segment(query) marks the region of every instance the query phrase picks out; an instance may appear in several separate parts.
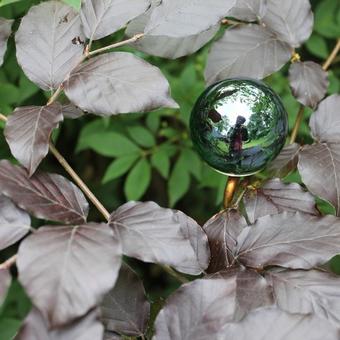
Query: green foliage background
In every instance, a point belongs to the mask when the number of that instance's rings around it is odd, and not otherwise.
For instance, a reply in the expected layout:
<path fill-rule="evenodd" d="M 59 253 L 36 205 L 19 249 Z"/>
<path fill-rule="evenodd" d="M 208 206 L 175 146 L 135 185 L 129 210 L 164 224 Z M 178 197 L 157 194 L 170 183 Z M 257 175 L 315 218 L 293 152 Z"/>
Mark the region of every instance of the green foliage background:
<path fill-rule="evenodd" d="M 153 200 L 161 205 L 178 208 L 202 223 L 220 209 L 226 178 L 212 170 L 200 160 L 192 145 L 188 125 L 191 109 L 195 101 L 204 88 L 203 72 L 209 45 L 196 54 L 173 61 L 149 56 L 129 48 L 122 49 L 132 51 L 160 68 L 170 82 L 173 96 L 180 106 L 180 110 L 164 109 L 144 114 L 121 115 L 109 118 L 101 118 L 91 115 L 87 115 L 77 120 L 66 120 L 53 137 L 58 148 L 110 212 L 128 200 Z M 9 42 L 4 64 L 0 69 L 0 113 L 10 114 L 16 107 L 24 105 L 43 105 L 51 94 L 43 92 L 26 78 L 16 61 L 13 35 Z M 335 44 L 336 38 L 340 36 L 340 2 L 333 0 L 312 0 L 315 17 L 315 30 L 306 44 L 298 51 L 303 60 L 311 60 L 321 63 L 326 59 Z M 0 310 L 0 340 L 6 340 L 12 338 L 30 308 L 30 303 L 18 282 L 14 280 L 7 298 Z M 143 278 L 148 295 L 155 303 L 153 309 L 158 307 L 162 299 L 177 287 L 177 283 L 163 272 L 159 267 L 128 260 Z M 293 126 L 299 105 L 290 92 L 287 76 L 288 67 L 265 80 L 281 97 L 289 114 L 290 127 Z M 37 0 L 0 0 L 0 17 L 20 19 Z M 338 56 L 329 74 L 330 84 L 328 94 L 340 92 L 340 60 Z M 312 142 L 307 121 L 311 112 L 307 112 L 297 140 L 303 144 Z M 42 168 L 49 171 L 65 174 L 63 170 L 53 158 L 49 156 L 43 161 Z M 118 33 L 95 43 L 97 47 L 123 39 L 124 32 Z M 2 133 L 0 133 L 0 158 L 11 158 L 10 153 Z M 319 207 L 323 212 L 334 214 L 334 209 L 328 204 L 320 200 Z M 340 260 L 336 258 L 331 261 L 332 270 L 340 274 Z M 301 182 L 298 173 L 287 176 L 286 181 Z M 3 253 L 2 261 L 16 251 L 14 247 Z M 64 0 L 71 5 L 79 9 L 80 0 Z M 100 220 L 98 213 L 92 208 L 92 218 Z M 18 19 L 14 25 L 14 31 L 18 25 Z"/>

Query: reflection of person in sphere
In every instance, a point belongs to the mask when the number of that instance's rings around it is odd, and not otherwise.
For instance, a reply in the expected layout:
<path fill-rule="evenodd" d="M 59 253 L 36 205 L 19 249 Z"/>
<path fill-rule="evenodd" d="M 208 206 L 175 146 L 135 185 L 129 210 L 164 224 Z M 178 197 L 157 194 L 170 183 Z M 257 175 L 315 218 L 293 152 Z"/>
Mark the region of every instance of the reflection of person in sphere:
<path fill-rule="evenodd" d="M 242 116 L 238 116 L 236 120 L 236 122 L 235 126 L 231 128 L 229 132 L 227 137 L 229 141 L 230 145 L 229 149 L 229 153 L 231 157 L 235 157 L 235 156 L 239 157 L 241 154 L 243 143 L 243 142 L 248 140 L 248 133 L 247 128 L 243 125 L 246 121 L 246 119 Z"/>

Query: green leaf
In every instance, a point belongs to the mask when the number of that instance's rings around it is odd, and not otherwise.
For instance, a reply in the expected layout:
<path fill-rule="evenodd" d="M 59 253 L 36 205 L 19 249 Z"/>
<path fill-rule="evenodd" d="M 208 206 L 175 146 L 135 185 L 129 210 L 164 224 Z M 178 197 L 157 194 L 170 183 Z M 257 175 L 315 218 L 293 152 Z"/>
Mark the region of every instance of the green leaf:
<path fill-rule="evenodd" d="M 197 180 L 200 181 L 202 177 L 202 162 L 200 158 L 196 152 L 191 149 L 186 148 L 182 152 L 187 166 L 188 172 L 189 172 L 194 175 Z"/>
<path fill-rule="evenodd" d="M 149 148 L 153 147 L 156 143 L 156 141 L 154 137 L 150 131 L 145 128 L 141 126 L 132 126 L 128 128 L 128 133 L 131 138 L 138 144 L 143 147 Z"/>
<path fill-rule="evenodd" d="M 315 14 L 315 27 L 316 32 L 317 32 L 325 37 L 330 38 L 338 38 L 340 35 L 340 26 L 338 21 L 340 9 L 340 2 L 333 0 L 327 0 L 320 2 L 316 9 Z"/>
<path fill-rule="evenodd" d="M 313 55 L 323 59 L 327 58 L 327 57 L 329 53 L 326 41 L 324 38 L 317 34 L 313 34 L 310 38 L 306 43 L 306 46 L 309 52 L 313 54 Z"/>
<path fill-rule="evenodd" d="M 187 167 L 185 156 L 182 152 L 174 166 L 174 167 L 169 180 L 168 185 L 168 189 L 170 205 L 172 208 L 176 203 L 176 202 L 184 196 L 189 189 L 190 185 L 190 176 Z"/>
<path fill-rule="evenodd" d="M 7 318 L 0 318 L 0 339 L 5 340 L 9 340 L 13 339 L 15 335 L 19 329 L 21 325 L 21 321 L 15 319 Z"/>
<path fill-rule="evenodd" d="M 340 81 L 336 75 L 335 75 L 333 71 L 330 70 L 328 73 L 328 78 L 330 83 L 329 86 L 328 90 L 328 94 L 336 94 L 340 92 Z"/>
<path fill-rule="evenodd" d="M 142 158 L 132 169 L 129 174 L 126 180 L 124 187 L 124 191 L 126 196 L 128 200 L 137 200 L 141 198 L 146 191 L 150 183 L 151 179 L 151 168 L 149 163 L 146 158 Z"/>
<path fill-rule="evenodd" d="M 19 104 L 23 103 L 26 100 L 32 96 L 40 90 L 36 85 L 29 80 L 28 79 L 23 73 L 20 77 L 19 82 L 19 87 L 20 95 Z"/>
<path fill-rule="evenodd" d="M 19 89 L 15 86 L 11 84 L 5 83 L 4 84 L 0 84 L 0 101 L 3 105 L 4 103 L 9 104 L 15 104 L 19 101 L 20 95 Z"/>
<path fill-rule="evenodd" d="M 158 131 L 160 124 L 160 114 L 157 112 L 150 112 L 147 116 L 146 120 L 146 124 L 149 129 L 154 133 Z"/>
<path fill-rule="evenodd" d="M 105 174 L 102 180 L 103 185 L 104 184 L 125 174 L 132 166 L 138 158 L 140 156 L 137 154 L 133 154 L 131 155 L 123 156 L 113 161 L 107 169 Z"/>
<path fill-rule="evenodd" d="M 0 7 L 10 4 L 21 1 L 23 0 L 0 0 Z"/>
<path fill-rule="evenodd" d="M 140 153 L 140 149 L 132 142 L 124 136 L 118 133 L 109 131 L 107 132 L 101 132 L 99 131 L 89 135 L 86 140 L 82 140 L 81 146 L 78 142 L 77 152 L 78 151 L 89 148 L 104 156 L 115 157 L 125 156 L 136 153 Z"/>
<path fill-rule="evenodd" d="M 80 10 L 81 6 L 81 0 L 63 0 L 65 3 L 73 7 L 78 11 Z"/>
<path fill-rule="evenodd" d="M 164 149 L 159 149 L 152 155 L 151 159 L 151 163 L 154 168 L 158 170 L 161 175 L 166 179 L 167 179 L 169 175 L 170 165 L 170 161 L 169 156 L 167 150 L 163 148 Z"/>

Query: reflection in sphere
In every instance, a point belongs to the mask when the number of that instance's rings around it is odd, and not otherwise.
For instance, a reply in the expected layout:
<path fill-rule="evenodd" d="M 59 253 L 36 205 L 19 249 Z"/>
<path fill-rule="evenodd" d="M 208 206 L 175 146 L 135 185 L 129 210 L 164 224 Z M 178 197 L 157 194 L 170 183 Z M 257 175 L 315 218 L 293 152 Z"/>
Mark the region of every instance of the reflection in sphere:
<path fill-rule="evenodd" d="M 288 121 L 287 114 L 280 99 L 268 86 L 261 82 L 249 79 L 227 79 L 213 85 L 206 89 L 197 101 L 191 114 L 190 126 L 193 142 L 202 158 L 217 171 L 234 176 L 245 176 L 253 174 L 261 170 L 272 160 L 276 157 L 284 145 L 288 131 Z"/>

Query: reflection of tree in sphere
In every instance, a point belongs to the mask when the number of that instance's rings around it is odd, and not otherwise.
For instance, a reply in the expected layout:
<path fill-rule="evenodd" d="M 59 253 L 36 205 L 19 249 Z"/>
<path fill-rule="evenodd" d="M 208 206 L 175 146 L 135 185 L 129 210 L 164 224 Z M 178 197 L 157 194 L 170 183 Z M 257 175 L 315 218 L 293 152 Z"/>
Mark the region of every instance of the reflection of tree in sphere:
<path fill-rule="evenodd" d="M 266 164 L 275 158 L 283 147 L 288 131 L 287 115 L 279 97 L 264 83 L 249 79 L 229 79 L 217 83 L 206 89 L 197 101 L 192 112 L 190 123 L 192 139 L 202 158 L 217 171 L 236 176 L 243 176 L 252 174 L 264 168 Z"/>

